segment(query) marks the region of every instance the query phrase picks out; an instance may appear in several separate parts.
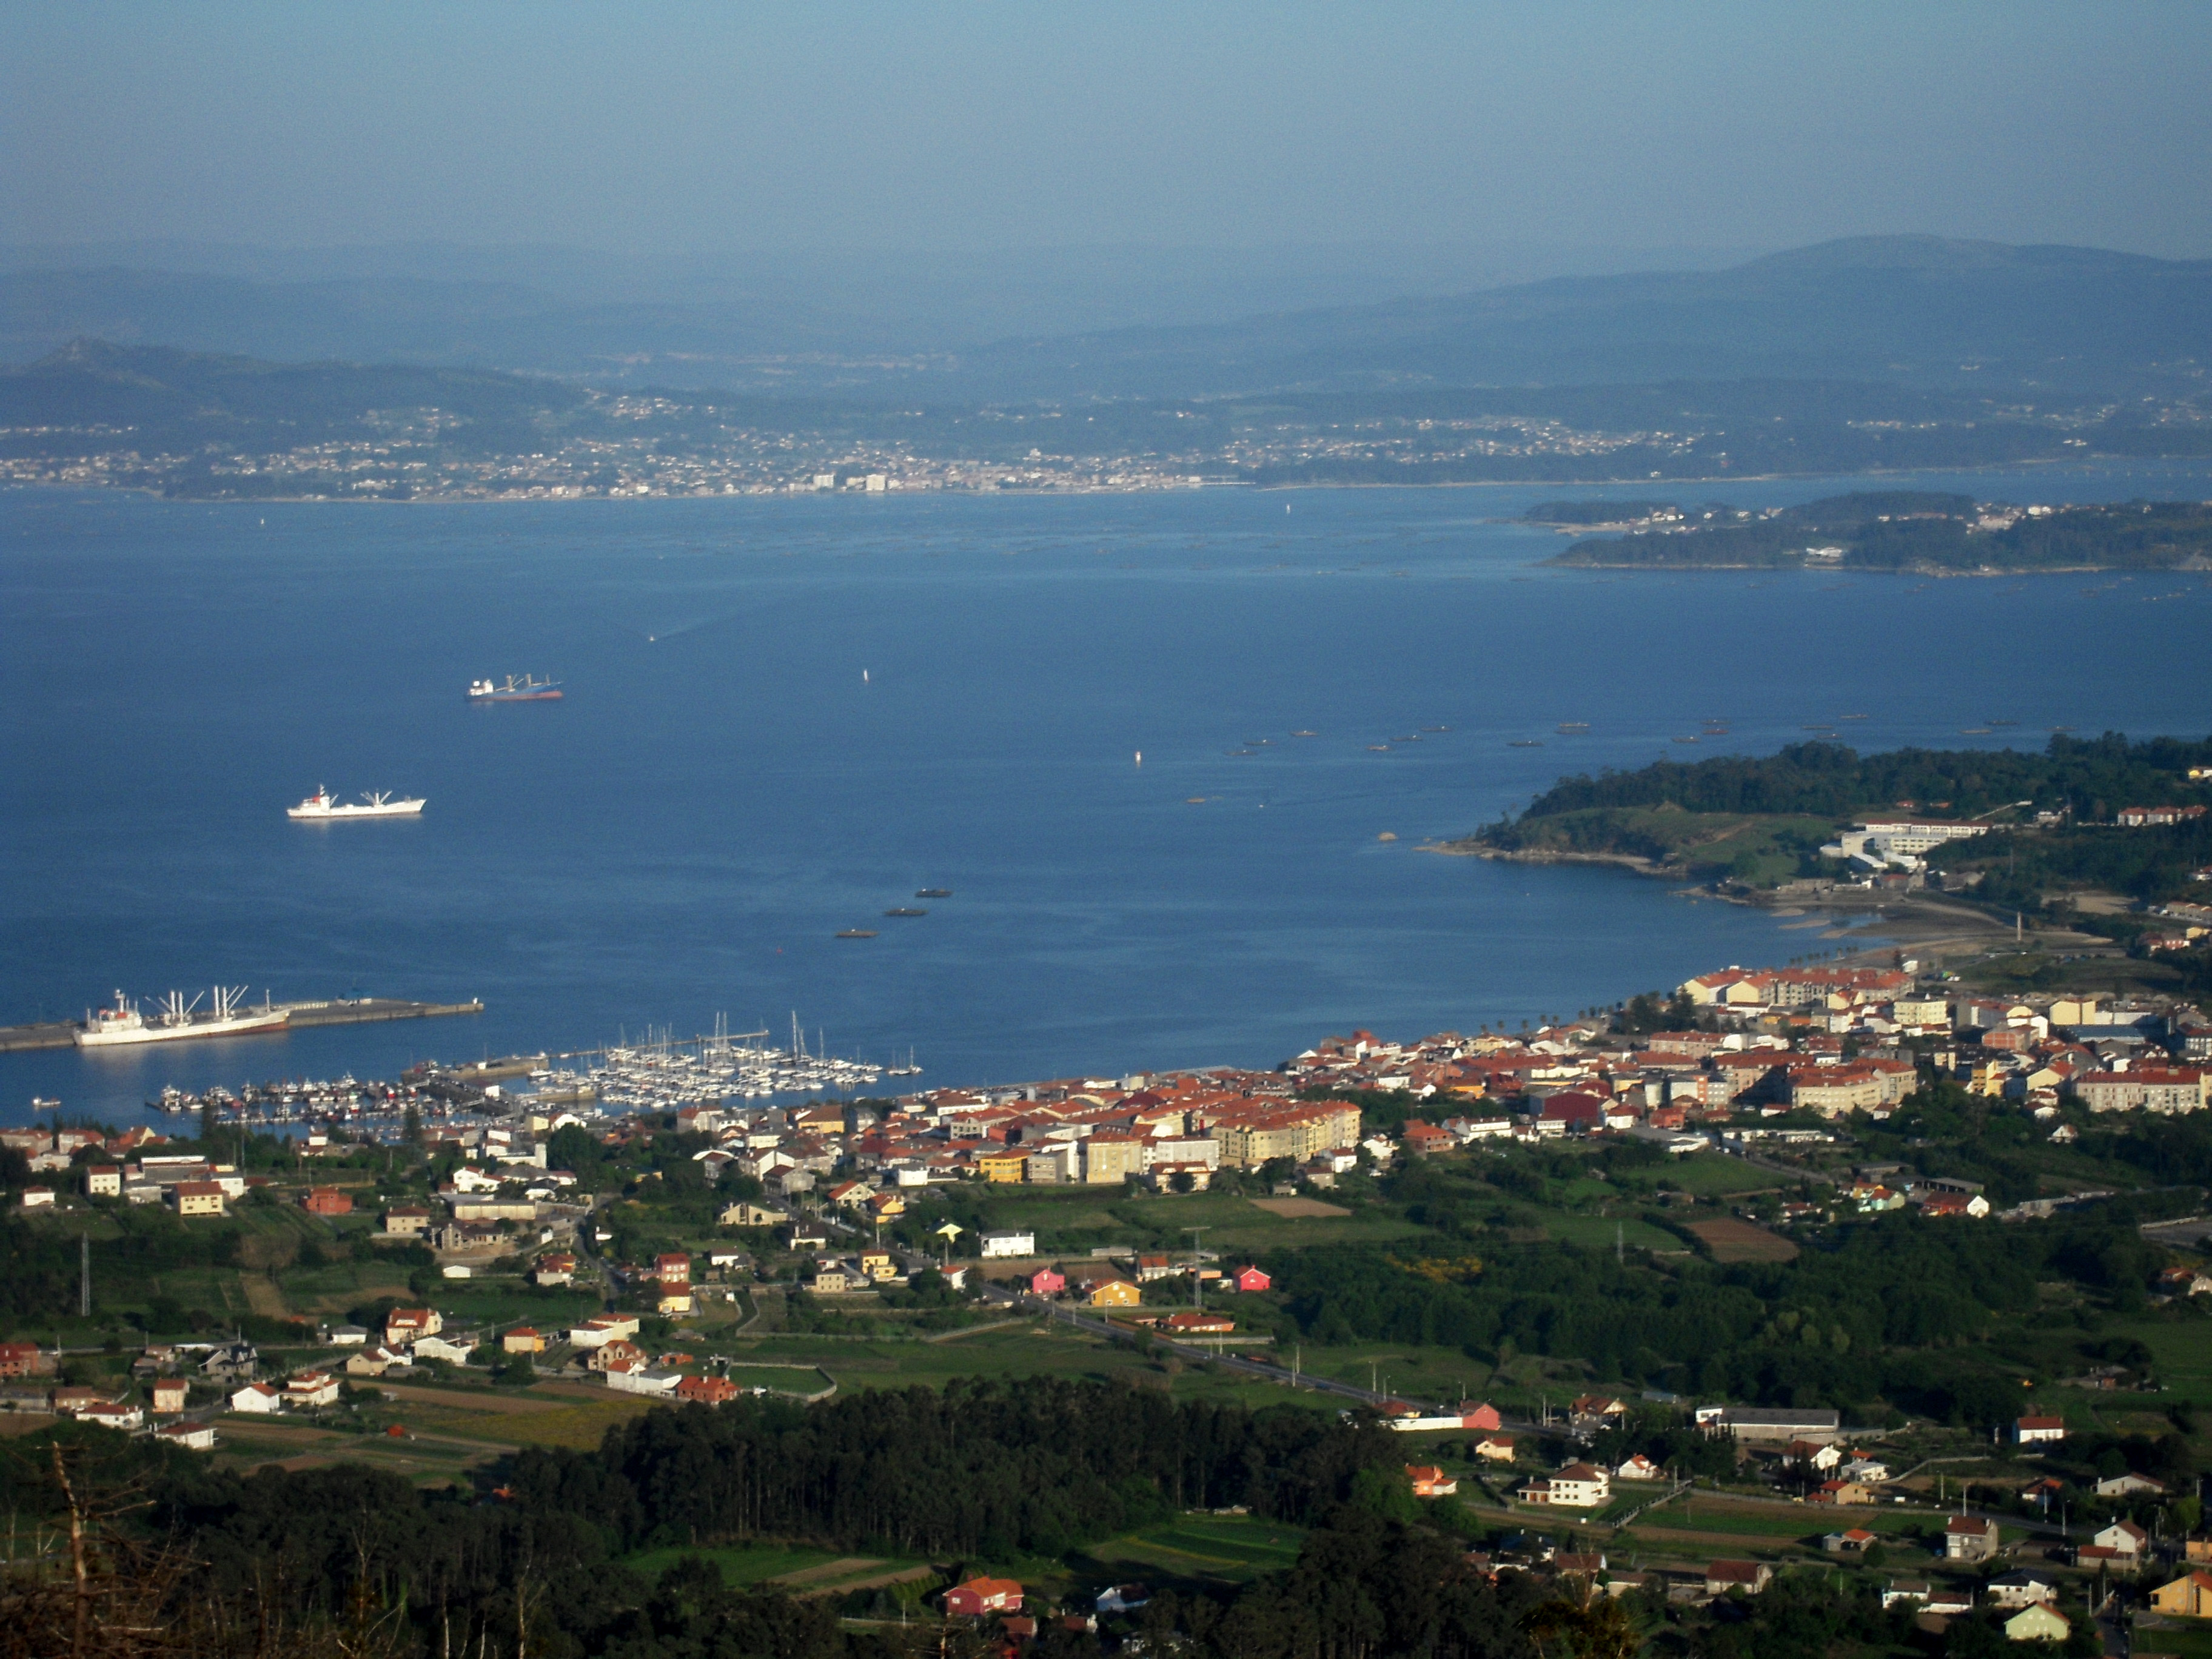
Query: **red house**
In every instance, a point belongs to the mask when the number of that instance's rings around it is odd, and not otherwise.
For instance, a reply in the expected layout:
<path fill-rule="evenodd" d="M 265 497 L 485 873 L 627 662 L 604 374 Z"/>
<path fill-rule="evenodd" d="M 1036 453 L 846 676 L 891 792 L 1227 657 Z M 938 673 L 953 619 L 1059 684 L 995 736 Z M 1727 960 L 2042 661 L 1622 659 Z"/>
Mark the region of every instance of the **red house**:
<path fill-rule="evenodd" d="M 350 1213 L 354 1207 L 352 1199 L 345 1193 L 334 1188 L 319 1187 L 311 1189 L 302 1200 L 302 1207 L 311 1213 L 325 1216 L 335 1216 Z"/>
<path fill-rule="evenodd" d="M 739 1389 L 726 1378 L 687 1376 L 679 1380 L 673 1391 L 678 1400 L 709 1405 L 719 1405 L 737 1397 Z"/>
<path fill-rule="evenodd" d="M 942 1601 L 945 1613 L 951 1616 L 979 1617 L 990 1613 L 1019 1613 L 1023 1605 L 1023 1589 L 1018 1581 L 979 1577 L 945 1591 Z"/>
<path fill-rule="evenodd" d="M 1261 1292 L 1270 1289 L 1272 1282 L 1270 1276 L 1255 1265 L 1250 1265 L 1235 1273 L 1234 1282 L 1239 1292 Z"/>
<path fill-rule="evenodd" d="M 1030 1275 L 1029 1287 L 1031 1294 L 1041 1296 L 1056 1295 L 1066 1290 L 1066 1281 L 1064 1275 L 1054 1268 L 1045 1267 Z"/>
<path fill-rule="evenodd" d="M 688 1284 L 690 1279 L 691 1261 L 687 1254 L 665 1254 L 657 1257 L 655 1276 L 661 1284 Z"/>
<path fill-rule="evenodd" d="M 1605 1102 L 1594 1093 L 1580 1091 L 1570 1091 L 1553 1095 L 1542 1104 L 1538 1121 L 1540 1126 L 1560 1126 L 1552 1133 L 1582 1133 L 1604 1127 Z"/>
<path fill-rule="evenodd" d="M 1487 1402 L 1462 1409 L 1461 1416 L 1462 1426 L 1469 1429 L 1488 1431 L 1497 1431 L 1502 1428 L 1502 1418 L 1497 1408 Z"/>

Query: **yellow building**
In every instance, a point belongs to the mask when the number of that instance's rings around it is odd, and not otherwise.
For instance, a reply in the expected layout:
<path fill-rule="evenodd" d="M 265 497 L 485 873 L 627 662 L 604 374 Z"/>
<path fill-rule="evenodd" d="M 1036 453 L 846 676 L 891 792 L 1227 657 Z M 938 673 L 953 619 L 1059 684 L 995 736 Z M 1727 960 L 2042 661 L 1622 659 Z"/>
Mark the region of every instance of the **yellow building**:
<path fill-rule="evenodd" d="M 1019 1152 L 1002 1151 L 976 1155 L 975 1166 L 986 1180 L 994 1182 L 1020 1183 L 1024 1178 L 1026 1155 Z"/>
<path fill-rule="evenodd" d="M 1325 1151 L 1357 1145 L 1361 1122 L 1358 1109 L 1346 1102 L 1322 1103 L 1224 1113 L 1209 1123 L 1209 1132 L 1220 1146 L 1220 1164 L 1228 1168 L 1252 1168 L 1281 1158 L 1301 1161 Z"/>
<path fill-rule="evenodd" d="M 859 1259 L 863 1272 L 869 1279 L 880 1282 L 895 1278 L 898 1273 L 890 1251 L 878 1249 L 863 1251 Z"/>
<path fill-rule="evenodd" d="M 1089 1294 L 1089 1304 L 1095 1307 L 1132 1307 L 1140 1304 L 1141 1294 L 1137 1285 L 1118 1279 L 1109 1279 L 1093 1287 Z"/>
<path fill-rule="evenodd" d="M 2152 1591 L 2152 1605 L 2157 1612 L 2193 1618 L 2212 1618 L 2212 1573 L 2196 1570 Z"/>

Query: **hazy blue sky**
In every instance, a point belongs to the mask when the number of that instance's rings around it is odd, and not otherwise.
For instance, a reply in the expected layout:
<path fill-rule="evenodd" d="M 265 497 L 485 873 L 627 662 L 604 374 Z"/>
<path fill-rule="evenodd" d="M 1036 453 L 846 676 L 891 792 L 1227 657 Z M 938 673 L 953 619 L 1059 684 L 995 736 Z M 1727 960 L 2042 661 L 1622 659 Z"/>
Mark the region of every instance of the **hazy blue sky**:
<path fill-rule="evenodd" d="M 1835 235 L 1905 230 L 2212 256 L 2212 6 L 2203 3 L 1937 3 L 1580 4 L 903 3 L 770 5 L 465 3 L 123 4 L 6 3 L 0 238 L 35 242 L 173 237 L 292 245 L 404 240 L 555 241 L 614 249 L 1507 240 L 1563 246 L 1779 247 Z"/>

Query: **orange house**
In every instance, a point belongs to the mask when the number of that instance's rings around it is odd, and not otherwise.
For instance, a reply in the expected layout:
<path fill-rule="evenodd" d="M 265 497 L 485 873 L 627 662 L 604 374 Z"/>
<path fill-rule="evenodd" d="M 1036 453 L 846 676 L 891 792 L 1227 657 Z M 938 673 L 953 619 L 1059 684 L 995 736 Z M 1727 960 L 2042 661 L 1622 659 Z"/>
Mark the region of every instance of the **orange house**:
<path fill-rule="evenodd" d="M 324 1216 L 334 1216 L 349 1214 L 355 1206 L 349 1194 L 333 1188 L 319 1187 L 310 1189 L 302 1200 L 302 1207 L 311 1213 Z"/>

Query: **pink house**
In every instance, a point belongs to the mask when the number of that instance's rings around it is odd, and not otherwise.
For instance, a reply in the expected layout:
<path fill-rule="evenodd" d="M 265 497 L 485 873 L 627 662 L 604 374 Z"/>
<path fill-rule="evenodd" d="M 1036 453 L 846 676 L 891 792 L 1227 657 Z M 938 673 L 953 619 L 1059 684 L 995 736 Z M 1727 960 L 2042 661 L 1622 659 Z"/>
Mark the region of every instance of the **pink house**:
<path fill-rule="evenodd" d="M 1237 1288 L 1241 1292 L 1257 1292 L 1268 1291 L 1272 1282 L 1270 1276 L 1254 1264 L 1237 1272 L 1233 1279 Z"/>
<path fill-rule="evenodd" d="M 1496 1431 L 1502 1428 L 1502 1418 L 1498 1409 L 1491 1404 L 1483 1403 L 1468 1407 L 1464 1407 L 1461 1414 L 1462 1426 L 1469 1429 L 1489 1431 Z"/>
<path fill-rule="evenodd" d="M 1032 1294 L 1041 1296 L 1054 1295 L 1066 1291 L 1066 1282 L 1063 1274 L 1050 1267 L 1036 1271 L 1030 1278 L 1029 1287 Z"/>

